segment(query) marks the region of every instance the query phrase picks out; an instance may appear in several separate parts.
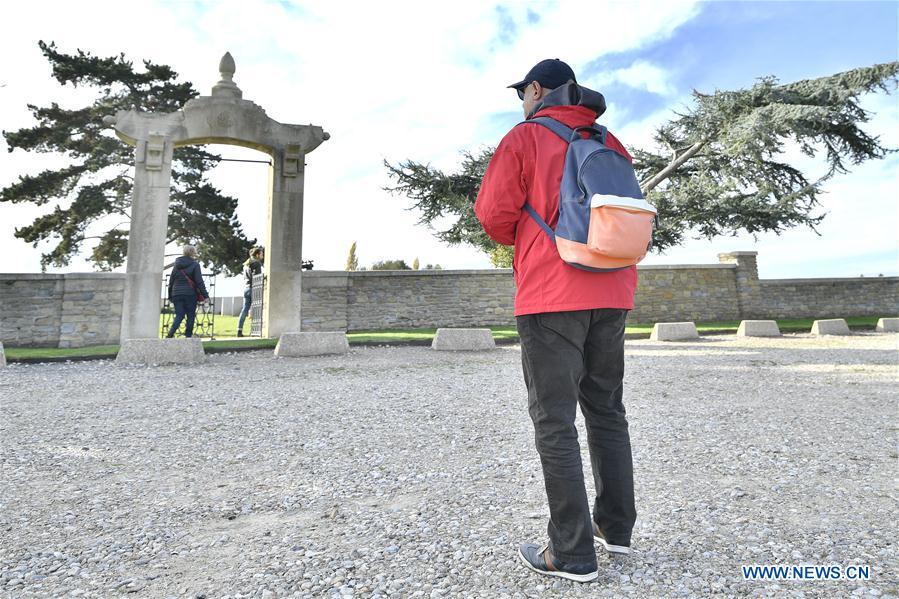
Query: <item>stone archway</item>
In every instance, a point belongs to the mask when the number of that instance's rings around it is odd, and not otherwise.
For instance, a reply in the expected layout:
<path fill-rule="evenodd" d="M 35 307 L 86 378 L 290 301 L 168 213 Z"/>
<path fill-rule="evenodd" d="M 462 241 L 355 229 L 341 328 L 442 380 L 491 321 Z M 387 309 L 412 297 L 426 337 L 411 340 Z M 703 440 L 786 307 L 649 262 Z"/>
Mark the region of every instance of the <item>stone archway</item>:
<path fill-rule="evenodd" d="M 286 332 L 298 332 L 301 328 L 300 304 L 301 300 L 304 156 L 330 137 L 320 126 L 282 124 L 268 117 L 263 109 L 251 101 L 242 99 L 242 93 L 233 80 L 236 65 L 229 52 L 220 61 L 221 80 L 212 88 L 211 95 L 193 98 L 178 112 L 157 114 L 123 110 L 105 121 L 115 129 L 118 137 L 134 147 L 135 168 L 123 311 L 120 340 L 156 338 L 159 330 L 160 294 L 167 226 L 173 148 L 194 144 L 229 144 L 255 149 L 271 155 L 266 240 L 266 271 L 268 282 L 264 300 L 265 311 L 263 336 L 276 337 Z"/>

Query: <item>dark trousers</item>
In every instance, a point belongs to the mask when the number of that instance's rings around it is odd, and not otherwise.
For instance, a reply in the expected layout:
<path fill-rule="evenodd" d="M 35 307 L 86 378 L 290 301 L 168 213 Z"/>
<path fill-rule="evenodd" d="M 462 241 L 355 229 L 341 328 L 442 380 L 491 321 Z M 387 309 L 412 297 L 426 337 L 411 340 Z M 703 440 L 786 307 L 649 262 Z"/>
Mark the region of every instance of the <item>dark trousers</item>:
<path fill-rule="evenodd" d="M 529 412 L 534 425 L 536 446 L 541 461 L 550 513 L 548 528 L 550 551 L 559 560 L 571 563 L 596 562 L 591 519 L 582 468 L 581 454 L 575 422 L 578 403 L 584 416 L 596 493 L 592 518 L 604 531 L 607 541 L 613 544 L 629 544 L 636 517 L 634 498 L 632 454 L 625 410 L 622 402 L 624 362 L 624 330 L 627 311 L 619 309 L 596 309 L 590 310 L 524 315 L 516 318 L 521 342 L 524 377 L 528 392 Z"/>
<path fill-rule="evenodd" d="M 252 288 L 246 288 L 243 295 L 244 301 L 242 309 L 239 316 L 239 320 L 237 330 L 242 332 L 244 323 L 246 319 L 250 312 L 252 304 Z"/>
<path fill-rule="evenodd" d="M 186 316 L 185 337 L 192 337 L 197 305 L 197 300 L 196 296 L 175 296 L 170 299 L 175 309 L 175 318 L 168 332 L 168 337 L 173 337 L 183 320 Z"/>

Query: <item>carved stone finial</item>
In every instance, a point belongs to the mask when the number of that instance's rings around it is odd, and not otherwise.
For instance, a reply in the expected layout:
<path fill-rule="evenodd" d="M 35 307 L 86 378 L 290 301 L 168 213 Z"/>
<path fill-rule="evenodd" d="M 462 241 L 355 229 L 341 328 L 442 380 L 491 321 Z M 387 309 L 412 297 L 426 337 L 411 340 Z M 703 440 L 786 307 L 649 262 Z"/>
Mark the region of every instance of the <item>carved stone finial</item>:
<path fill-rule="evenodd" d="M 242 98 L 242 92 L 233 81 L 233 76 L 236 70 L 235 62 L 229 51 L 227 51 L 220 61 L 219 68 L 220 74 L 222 79 L 212 88 L 212 96 L 223 97 Z"/>
<path fill-rule="evenodd" d="M 232 81 L 236 69 L 235 62 L 230 52 L 226 52 L 222 58 L 219 65 L 219 69 L 222 79 L 226 81 Z"/>

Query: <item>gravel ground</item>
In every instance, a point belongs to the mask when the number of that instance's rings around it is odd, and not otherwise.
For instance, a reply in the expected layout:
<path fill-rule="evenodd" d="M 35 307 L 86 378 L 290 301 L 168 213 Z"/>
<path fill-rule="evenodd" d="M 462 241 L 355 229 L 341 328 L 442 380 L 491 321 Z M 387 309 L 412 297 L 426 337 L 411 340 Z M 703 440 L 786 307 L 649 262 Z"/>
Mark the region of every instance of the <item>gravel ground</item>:
<path fill-rule="evenodd" d="M 108 361 L 10 366 L 0 372 L 2 412 L 2 489 L 0 493 L 0 597 L 270 597 L 289 596 L 514 597 L 899 596 L 896 526 L 897 334 L 857 334 L 850 337 L 816 339 L 802 335 L 756 340 L 719 335 L 688 343 L 629 342 L 625 399 L 632 427 L 639 515 L 631 557 L 599 556 L 599 581 L 581 585 L 533 575 L 516 560 L 517 543 L 544 540 L 547 513 L 539 463 L 534 448 L 517 346 L 476 353 L 442 353 L 419 347 L 354 349 L 346 356 L 277 360 L 268 352 L 211 355 L 202 367 L 123 368 Z M 866 564 L 872 569 L 869 581 L 745 582 L 741 564 Z"/>

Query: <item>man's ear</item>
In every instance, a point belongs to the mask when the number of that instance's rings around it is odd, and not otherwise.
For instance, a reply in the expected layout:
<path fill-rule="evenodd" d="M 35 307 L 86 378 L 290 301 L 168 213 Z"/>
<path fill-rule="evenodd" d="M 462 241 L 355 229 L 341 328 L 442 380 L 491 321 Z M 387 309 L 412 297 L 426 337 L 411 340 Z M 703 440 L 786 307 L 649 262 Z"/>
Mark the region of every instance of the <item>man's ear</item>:
<path fill-rule="evenodd" d="M 543 96 L 546 90 L 542 86 L 538 81 L 534 81 L 533 83 L 535 91 L 536 97 L 535 95 L 535 100 L 540 100 Z"/>

